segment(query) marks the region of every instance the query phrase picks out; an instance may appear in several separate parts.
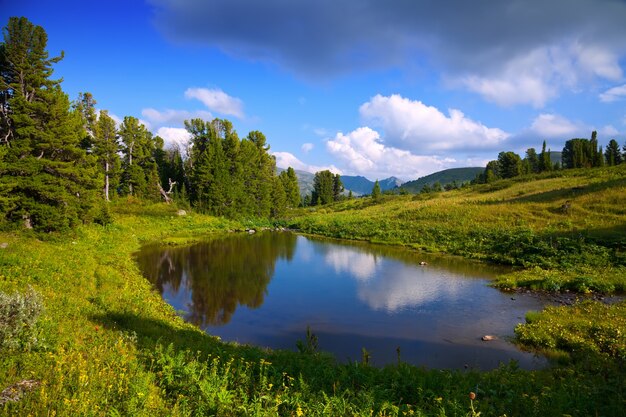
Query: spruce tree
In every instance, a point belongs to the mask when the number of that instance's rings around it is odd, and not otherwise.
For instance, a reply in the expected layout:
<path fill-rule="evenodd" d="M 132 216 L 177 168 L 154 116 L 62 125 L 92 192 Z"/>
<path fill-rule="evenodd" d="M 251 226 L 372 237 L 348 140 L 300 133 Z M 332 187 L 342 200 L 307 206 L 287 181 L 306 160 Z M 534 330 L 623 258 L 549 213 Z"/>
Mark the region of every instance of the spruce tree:
<path fill-rule="evenodd" d="M 546 141 L 544 140 L 542 145 L 542 149 L 541 153 L 539 157 L 539 172 L 551 171 L 552 169 L 552 164 L 549 151 L 546 151 Z"/>
<path fill-rule="evenodd" d="M 620 151 L 618 143 L 612 138 L 606 148 L 604 156 L 606 160 L 606 165 L 610 166 L 617 165 L 622 163 L 622 155 Z"/>
<path fill-rule="evenodd" d="M 92 145 L 93 153 L 97 158 L 104 176 L 103 194 L 106 202 L 110 201 L 110 189 L 116 190 L 119 180 L 120 166 L 120 159 L 118 154 L 119 146 L 115 121 L 109 116 L 107 110 L 101 110 L 95 126 L 94 136 L 92 140 Z"/>
<path fill-rule="evenodd" d="M 336 188 L 336 176 L 328 170 L 315 172 L 314 181 L 314 188 L 312 194 L 311 201 L 312 205 L 324 205 L 333 202 Z"/>
<path fill-rule="evenodd" d="M 271 217 L 274 218 L 278 218 L 284 215 L 287 205 L 287 194 L 286 194 L 283 181 L 278 177 L 273 177 L 272 184 L 272 189 L 271 194 L 272 198 Z"/>
<path fill-rule="evenodd" d="M 283 171 L 279 174 L 279 177 L 283 183 L 283 187 L 285 191 L 287 200 L 287 207 L 292 208 L 298 207 L 301 199 L 297 177 L 295 171 L 291 166 L 287 170 Z"/>
<path fill-rule="evenodd" d="M 119 131 L 119 136 L 122 142 L 121 149 L 123 157 L 122 166 L 123 171 L 120 186 L 122 194 L 129 195 L 155 200 L 160 199 L 159 182 L 159 178 L 156 161 L 154 157 L 156 146 L 155 140 L 152 135 L 139 120 L 131 116 L 126 116 L 121 125 Z"/>
<path fill-rule="evenodd" d="M 59 80 L 52 80 L 52 65 L 60 61 L 63 55 L 51 59 L 46 51 L 47 36 L 43 28 L 34 25 L 25 18 L 11 17 L 4 33 L 4 40 L 0 45 L 0 142 L 2 147 L 0 169 L 0 190 L 3 194 L 1 210 L 6 219 L 40 231 L 53 231 L 66 229 L 91 218 L 96 199 L 98 176 L 95 160 L 80 148 L 80 143 L 86 134 L 80 115 L 75 111 L 71 111 L 68 97 L 61 89 Z"/>
<path fill-rule="evenodd" d="M 378 179 L 376 180 L 373 187 L 371 194 L 371 196 L 374 201 L 378 201 L 380 199 L 381 195 L 381 190 Z"/>
<path fill-rule="evenodd" d="M 95 108 L 96 102 L 91 93 L 87 92 L 84 93 L 80 92 L 77 100 L 73 104 L 73 108 L 81 115 L 83 122 L 83 126 L 85 130 L 86 134 L 81 143 L 81 147 L 89 152 L 92 150 L 94 135 L 95 137 L 95 132 L 97 120 L 97 116 Z"/>

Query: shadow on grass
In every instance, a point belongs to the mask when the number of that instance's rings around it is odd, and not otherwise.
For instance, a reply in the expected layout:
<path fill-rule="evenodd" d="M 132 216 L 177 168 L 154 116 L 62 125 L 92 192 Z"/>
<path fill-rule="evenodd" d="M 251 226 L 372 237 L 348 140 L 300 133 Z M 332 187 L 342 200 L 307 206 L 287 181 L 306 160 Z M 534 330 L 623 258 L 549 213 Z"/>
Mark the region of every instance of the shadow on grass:
<path fill-rule="evenodd" d="M 564 201 L 589 194 L 595 193 L 618 187 L 626 187 L 626 178 L 621 178 L 598 182 L 580 186 L 564 188 L 522 196 L 496 201 L 488 201 L 480 202 L 480 204 L 489 205 L 507 203 L 550 203 Z M 507 188 L 502 186 L 494 188 L 487 191 L 493 191 L 498 189 Z M 507 185 L 512 185 L 512 183 Z"/>

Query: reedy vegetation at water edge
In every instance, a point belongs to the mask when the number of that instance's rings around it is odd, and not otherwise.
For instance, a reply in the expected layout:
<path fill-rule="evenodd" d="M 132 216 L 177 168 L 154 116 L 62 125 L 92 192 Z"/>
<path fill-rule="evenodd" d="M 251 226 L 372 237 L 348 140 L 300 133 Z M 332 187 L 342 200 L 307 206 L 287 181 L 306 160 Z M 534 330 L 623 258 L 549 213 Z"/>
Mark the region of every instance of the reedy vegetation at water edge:
<path fill-rule="evenodd" d="M 600 355 L 588 355 L 584 361 L 566 367 L 534 372 L 521 371 L 510 365 L 491 372 L 425 370 L 403 364 L 381 370 L 360 364 L 338 365 L 326 355 L 311 351 L 307 353 L 272 351 L 224 343 L 183 322 L 141 275 L 131 256 L 143 243 L 151 241 L 190 242 L 207 234 L 244 229 L 248 225 L 201 215 L 176 216 L 176 208 L 160 204 L 147 206 L 132 199 L 113 204 L 114 224 L 108 226 L 90 225 L 79 227 L 73 235 L 41 241 L 23 234 L 0 234 L 1 240 L 9 245 L 0 251 L 0 292 L 13 293 L 29 284 L 41 297 L 45 308 L 38 323 L 39 345 L 29 350 L 4 350 L 0 356 L 0 388 L 25 379 L 39 380 L 42 385 L 18 402 L 0 405 L 1 415 L 286 415 L 467 415 L 470 408 L 469 391 L 477 392 L 474 408 L 485 415 L 593 415 L 618 415 L 624 403 L 623 370 L 616 360 Z"/>
<path fill-rule="evenodd" d="M 595 291 L 608 293 L 626 291 L 626 164 L 613 167 L 558 171 L 509 179 L 447 192 L 409 196 L 384 196 L 376 202 L 370 198 L 343 201 L 320 208 L 302 209 L 293 213 L 286 224 L 307 233 L 343 238 L 409 246 L 421 250 L 446 253 L 524 268 L 501 278 L 496 284 L 504 288 L 526 287 L 555 291 L 566 289 L 581 292 Z"/>

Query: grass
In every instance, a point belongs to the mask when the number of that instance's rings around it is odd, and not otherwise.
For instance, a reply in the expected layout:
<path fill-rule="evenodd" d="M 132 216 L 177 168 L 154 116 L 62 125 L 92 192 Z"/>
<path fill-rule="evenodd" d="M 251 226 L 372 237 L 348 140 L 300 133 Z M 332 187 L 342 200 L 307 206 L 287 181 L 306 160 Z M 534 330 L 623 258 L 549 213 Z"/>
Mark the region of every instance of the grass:
<path fill-rule="evenodd" d="M 505 288 L 529 287 L 535 289 L 553 290 L 568 289 L 583 292 L 595 291 L 609 293 L 626 291 L 626 164 L 616 167 L 587 170 L 565 170 L 532 177 L 522 177 L 443 193 L 408 196 L 385 196 L 378 204 L 367 198 L 344 201 L 325 207 L 300 209 L 289 221 L 289 225 L 306 233 L 373 242 L 408 246 L 419 250 L 453 254 L 475 259 L 521 267 L 518 271 L 502 278 L 496 285 Z"/>
<path fill-rule="evenodd" d="M 136 416 L 249 415 L 314 416 L 318 415 L 393 416 L 413 415 L 466 416 L 473 412 L 501 416 L 620 415 L 626 405 L 624 386 L 623 339 L 618 336 L 563 365 L 539 371 L 522 371 L 512 363 L 491 372 L 427 370 L 403 364 L 377 369 L 362 363 L 338 364 L 326 354 L 317 352 L 303 328 L 302 352 L 272 351 L 226 343 L 182 321 L 140 274 L 132 256 L 144 243 L 158 241 L 176 244 L 194 242 L 207 234 L 241 230 L 263 224 L 234 222 L 196 214 L 177 216 L 175 208 L 159 204 L 147 206 L 130 199 L 113 204 L 114 224 L 104 227 L 96 225 L 82 226 L 72 235 L 38 237 L 22 233 L 0 233 L 0 243 L 8 243 L 0 252 L 0 291 L 6 294 L 25 293 L 30 286 L 40 297 L 43 309 L 32 333 L 38 336 L 36 344 L 2 348 L 0 355 L 0 390 L 28 379 L 41 383 L 19 401 L 0 404 L 0 415 L 41 416 Z M 350 201 L 325 209 L 327 214 L 303 212 L 288 223 L 308 226 L 306 231 L 457 253 L 488 260 L 487 253 L 476 248 L 494 247 L 486 237 L 514 217 L 507 204 L 530 212 L 548 207 L 558 207 L 559 198 L 540 197 L 541 202 L 508 201 L 546 191 L 531 192 L 536 185 L 513 182 L 497 191 L 464 191 L 432 197 L 397 198 L 373 206 L 366 200 Z M 590 229 L 583 245 L 594 244 L 603 249 L 593 255 L 594 262 L 608 262 L 605 268 L 618 269 L 620 236 L 611 229 L 623 225 L 623 213 L 618 213 L 621 196 L 613 205 L 598 197 L 606 177 L 619 173 L 618 183 L 624 171 L 609 171 L 595 182 L 584 176 L 545 178 L 548 183 L 583 189 L 572 205 L 574 212 L 589 204 L 604 207 L 604 216 L 550 214 L 524 217 L 523 227 L 542 237 L 548 225 L 565 236 L 584 221 L 598 226 Z M 550 348 L 550 329 L 570 311 L 561 309 L 532 320 L 527 326 L 543 326 L 529 331 L 519 330 L 520 340 L 537 347 Z M 570 340 L 600 333 L 583 326 L 572 326 Z M 621 332 L 624 308 L 620 307 L 609 321 Z M 471 236 L 475 229 L 482 242 L 463 245 L 453 239 Z M 597 317 L 608 317 L 602 306 L 595 303 L 585 307 Z M 575 350 L 571 342 L 554 345 L 556 349 Z M 575 226 L 555 226 L 566 219 Z M 536 340 L 524 339 L 524 334 L 536 334 Z M 470 403 L 469 392 L 478 394 Z M 505 218 L 489 217 L 498 212 Z M 403 218 L 408 227 L 399 228 Z M 518 197 L 521 189 L 530 191 Z M 460 216 L 469 211 L 473 217 Z M 610 328 L 603 334 L 614 335 Z"/>

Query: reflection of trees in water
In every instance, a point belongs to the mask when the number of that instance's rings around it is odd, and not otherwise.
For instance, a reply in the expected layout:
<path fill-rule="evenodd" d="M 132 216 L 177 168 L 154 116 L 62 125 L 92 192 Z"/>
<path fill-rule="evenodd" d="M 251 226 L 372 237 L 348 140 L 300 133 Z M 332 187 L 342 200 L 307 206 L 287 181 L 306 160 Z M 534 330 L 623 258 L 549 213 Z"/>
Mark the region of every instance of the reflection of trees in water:
<path fill-rule="evenodd" d="M 275 263 L 278 258 L 291 260 L 295 252 L 296 236 L 290 233 L 261 233 L 250 236 L 235 235 L 181 248 L 145 248 L 137 257 L 139 265 L 146 277 L 163 293 L 164 285 L 168 284 L 174 293 L 179 291 L 184 277 L 189 288 L 181 290 L 191 291 L 192 305 L 189 306 L 188 320 L 200 326 L 225 324 L 229 322 L 238 305 L 256 308 L 262 305 L 267 287 L 274 273 Z"/>

